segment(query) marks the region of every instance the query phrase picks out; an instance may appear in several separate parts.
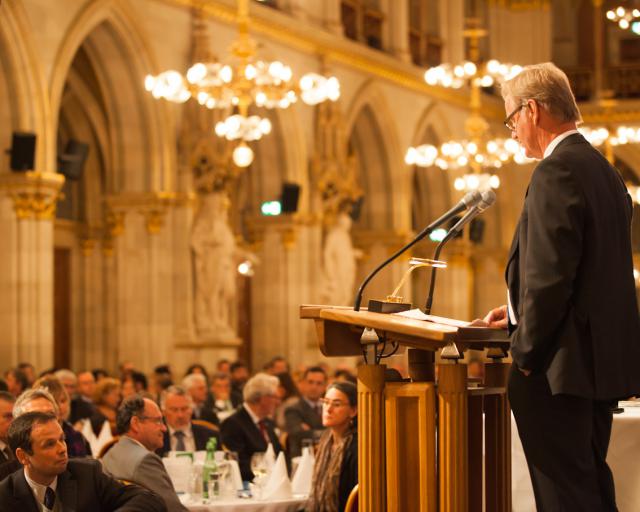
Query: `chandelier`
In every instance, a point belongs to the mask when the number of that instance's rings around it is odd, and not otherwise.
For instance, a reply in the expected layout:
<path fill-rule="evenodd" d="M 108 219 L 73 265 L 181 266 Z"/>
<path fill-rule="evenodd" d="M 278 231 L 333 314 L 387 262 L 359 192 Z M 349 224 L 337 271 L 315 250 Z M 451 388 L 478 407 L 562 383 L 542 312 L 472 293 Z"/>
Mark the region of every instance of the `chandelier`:
<path fill-rule="evenodd" d="M 617 23 L 620 28 L 626 30 L 630 28 L 635 34 L 640 34 L 640 10 L 638 9 L 626 9 L 621 6 L 617 7 L 617 8 L 607 11 L 606 16 L 611 22 Z"/>
<path fill-rule="evenodd" d="M 193 63 L 184 76 L 176 70 L 165 71 L 156 76 L 148 75 L 145 79 L 145 89 L 157 99 L 163 99 L 177 103 L 184 103 L 193 97 L 199 104 L 211 109 L 221 109 L 233 112 L 225 119 L 217 123 L 214 130 L 215 134 L 237 144 L 233 152 L 233 162 L 240 167 L 247 167 L 253 162 L 254 154 L 248 143 L 259 140 L 271 132 L 272 126 L 268 118 L 249 114 L 250 107 L 272 109 L 277 108 L 286 109 L 300 98 L 308 105 L 315 105 L 327 100 L 336 101 L 340 95 L 340 84 L 335 76 L 328 77 L 315 73 L 307 73 L 296 84 L 291 67 L 277 60 L 269 61 L 258 57 L 256 42 L 249 36 L 249 0 L 238 0 L 237 20 L 238 34 L 231 46 L 229 59 L 225 62 L 215 60 Z"/>
<path fill-rule="evenodd" d="M 506 80 L 516 75 L 522 70 L 522 66 L 501 63 L 493 59 L 486 62 L 479 62 L 479 38 L 486 36 L 486 31 L 478 28 L 464 30 L 464 35 L 469 38 L 469 47 L 470 59 L 455 66 L 445 64 L 428 69 L 423 76 L 427 84 L 451 88 L 459 88 L 466 84 L 470 87 L 470 105 L 471 113 L 465 123 L 466 138 L 462 140 L 448 140 L 438 147 L 428 144 L 408 148 L 405 157 L 405 163 L 425 167 L 435 166 L 443 170 L 466 168 L 472 170 L 454 181 L 454 188 L 459 191 L 482 190 L 499 187 L 500 183 L 499 177 L 491 172 L 512 161 L 522 164 L 532 161 L 523 154 L 518 142 L 510 138 L 489 138 L 489 123 L 480 115 L 481 99 L 481 88 L 493 86 L 497 81 Z"/>

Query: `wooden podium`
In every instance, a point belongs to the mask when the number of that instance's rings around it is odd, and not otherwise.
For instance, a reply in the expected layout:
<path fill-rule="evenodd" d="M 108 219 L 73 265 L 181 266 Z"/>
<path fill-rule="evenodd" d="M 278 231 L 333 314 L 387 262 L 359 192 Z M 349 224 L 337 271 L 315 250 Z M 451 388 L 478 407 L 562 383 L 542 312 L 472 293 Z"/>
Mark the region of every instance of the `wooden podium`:
<path fill-rule="evenodd" d="M 409 347 L 409 370 L 411 382 L 385 382 L 386 367 L 371 360 L 358 368 L 359 512 L 395 511 L 458 512 L 474 511 L 511 512 L 510 413 L 505 392 L 509 364 L 503 362 L 510 344 L 505 331 L 485 328 L 459 327 L 342 307 L 302 305 L 300 318 L 314 320 L 321 352 L 327 356 L 358 356 L 364 353 L 362 334 L 365 328 L 374 329 L 380 342 L 388 347 L 396 343 Z M 465 349 L 485 350 L 493 362 L 485 365 L 485 380 L 481 387 L 468 387 L 466 364 L 459 363 Z M 433 361 L 438 350 L 443 362 L 437 365 L 437 381 Z"/>

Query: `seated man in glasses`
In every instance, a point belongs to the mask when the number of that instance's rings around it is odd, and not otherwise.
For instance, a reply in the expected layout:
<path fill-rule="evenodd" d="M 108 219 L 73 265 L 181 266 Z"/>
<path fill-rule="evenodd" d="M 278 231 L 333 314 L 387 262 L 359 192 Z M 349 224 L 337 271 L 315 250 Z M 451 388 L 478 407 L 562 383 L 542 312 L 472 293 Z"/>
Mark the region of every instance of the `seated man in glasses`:
<path fill-rule="evenodd" d="M 118 432 L 123 434 L 119 440 L 106 454 L 102 460 L 104 469 L 115 478 L 132 482 L 151 490 L 161 497 L 170 511 L 188 511 L 178 498 L 170 478 L 160 458 L 155 451 L 162 447 L 164 435 L 166 429 L 160 409 L 153 401 L 136 394 L 125 399 L 118 409 L 116 419 Z"/>

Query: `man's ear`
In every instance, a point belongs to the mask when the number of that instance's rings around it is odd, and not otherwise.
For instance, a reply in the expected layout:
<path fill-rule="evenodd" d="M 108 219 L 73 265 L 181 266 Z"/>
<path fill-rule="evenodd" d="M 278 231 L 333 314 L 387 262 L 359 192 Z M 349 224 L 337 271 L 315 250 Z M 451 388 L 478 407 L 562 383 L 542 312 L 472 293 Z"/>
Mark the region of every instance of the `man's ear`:
<path fill-rule="evenodd" d="M 17 448 L 15 453 L 16 457 L 20 463 L 24 466 L 28 466 L 29 464 L 29 460 L 28 455 L 26 451 L 19 447 L 20 448 Z"/>

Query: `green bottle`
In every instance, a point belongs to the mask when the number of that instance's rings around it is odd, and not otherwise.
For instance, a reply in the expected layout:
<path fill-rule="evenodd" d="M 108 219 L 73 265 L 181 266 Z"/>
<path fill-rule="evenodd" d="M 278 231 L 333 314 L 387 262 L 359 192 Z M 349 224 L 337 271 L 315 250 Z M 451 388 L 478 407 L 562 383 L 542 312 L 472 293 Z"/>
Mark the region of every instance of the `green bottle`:
<path fill-rule="evenodd" d="M 208 500 L 209 496 L 208 489 L 208 484 L 210 479 L 210 475 L 218 471 L 217 465 L 215 459 L 215 453 L 217 445 L 217 439 L 214 437 L 210 437 L 206 445 L 206 457 L 204 462 L 202 476 L 203 474 L 203 498 Z"/>

